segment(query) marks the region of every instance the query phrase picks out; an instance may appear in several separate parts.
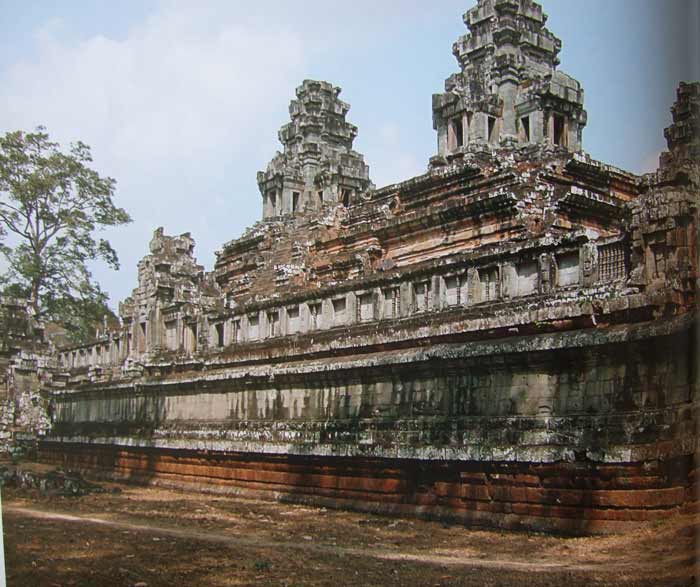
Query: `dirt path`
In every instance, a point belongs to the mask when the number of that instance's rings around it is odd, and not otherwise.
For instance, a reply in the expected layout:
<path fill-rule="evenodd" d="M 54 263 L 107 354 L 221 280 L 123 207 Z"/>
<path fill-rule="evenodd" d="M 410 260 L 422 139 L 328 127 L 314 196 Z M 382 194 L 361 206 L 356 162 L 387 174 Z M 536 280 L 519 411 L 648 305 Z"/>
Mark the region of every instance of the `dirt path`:
<path fill-rule="evenodd" d="M 477 558 L 462 558 L 411 553 L 403 553 L 382 549 L 363 550 L 336 546 L 319 545 L 311 543 L 287 542 L 261 540 L 255 537 L 238 538 L 214 532 L 203 533 L 195 531 L 174 529 L 151 523 L 147 524 L 137 524 L 119 519 L 69 515 L 28 508 L 9 507 L 4 509 L 5 514 L 45 520 L 52 520 L 77 524 L 91 524 L 142 533 L 167 536 L 182 539 L 223 544 L 231 546 L 244 546 L 258 548 L 268 548 L 297 550 L 306 552 L 311 550 L 321 554 L 331 554 L 335 556 L 348 556 L 367 557 L 388 561 L 407 561 L 437 565 L 508 570 L 532 573 L 557 571 L 582 572 L 600 572 L 601 565 L 589 565 L 562 563 L 531 563 L 518 561 L 492 560 Z M 605 563 L 605 572 L 627 572 L 636 566 L 628 563 L 616 564 Z"/>
<path fill-rule="evenodd" d="M 80 498 L 50 497 L 14 490 L 3 490 L 3 499 L 9 587 L 176 587 L 185 586 L 336 587 L 351 586 L 384 587 L 515 587 L 689 587 L 694 585 L 694 546 L 700 523 L 694 516 L 679 516 L 622 536 L 567 539 L 548 536 L 486 531 L 417 520 L 399 519 L 270 502 L 175 492 L 152 488 L 120 487 L 121 492 L 89 495 Z"/>

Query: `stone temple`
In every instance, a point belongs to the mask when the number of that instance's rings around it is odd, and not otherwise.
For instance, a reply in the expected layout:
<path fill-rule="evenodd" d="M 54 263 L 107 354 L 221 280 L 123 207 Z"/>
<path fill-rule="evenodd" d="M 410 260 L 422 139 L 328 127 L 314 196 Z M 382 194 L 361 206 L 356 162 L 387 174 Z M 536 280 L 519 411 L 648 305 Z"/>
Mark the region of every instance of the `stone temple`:
<path fill-rule="evenodd" d="M 437 517 L 470 524 L 564 532 L 609 532 L 663 517 L 693 501 L 698 448 L 697 293 L 700 84 L 681 84 L 659 170 L 641 177 L 594 160 L 582 150 L 587 117 L 581 84 L 558 69 L 561 42 L 546 26 L 547 17 L 533 0 L 481 0 L 463 18 L 469 32 L 453 45 L 460 69 L 432 99 L 437 148 L 424 175 L 377 189 L 362 155 L 352 149 L 358 129 L 347 120 L 349 109 L 332 83 L 306 80 L 299 86 L 279 136 L 283 148 L 258 175 L 263 219 L 238 238 L 222 245 L 212 273 L 196 263 L 193 237 L 155 232 L 132 295 L 120 305 L 122 327 L 83 347 L 63 349 L 43 367 L 35 365 L 52 419 L 38 446 L 40 459 L 121 479 L 388 513 Z M 32 350 L 16 348 L 7 373 L 20 370 Z"/>

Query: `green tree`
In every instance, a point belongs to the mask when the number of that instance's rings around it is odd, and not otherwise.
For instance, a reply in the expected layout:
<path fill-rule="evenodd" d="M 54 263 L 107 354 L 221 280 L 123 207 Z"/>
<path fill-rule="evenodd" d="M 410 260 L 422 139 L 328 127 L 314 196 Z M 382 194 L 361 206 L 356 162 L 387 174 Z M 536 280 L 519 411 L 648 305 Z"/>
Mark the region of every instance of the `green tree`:
<path fill-rule="evenodd" d="M 102 177 L 88 165 L 92 162 L 90 148 L 82 142 L 73 143 L 66 153 L 62 151 L 59 144 L 50 140 L 42 126 L 32 133 L 11 132 L 0 138 L 0 250 L 7 261 L 7 269 L 1 277 L 3 283 L 29 292 L 32 307 L 38 318 L 62 323 L 80 339 L 91 333 L 85 331 L 85 312 L 94 316 L 96 308 L 106 307 L 106 295 L 94 280 L 88 266 L 89 262 L 100 259 L 116 270 L 119 266 L 117 254 L 107 240 L 95 237 L 97 232 L 107 227 L 121 225 L 131 222 L 128 212 L 114 205 L 113 199 L 116 182 L 113 178 Z"/>

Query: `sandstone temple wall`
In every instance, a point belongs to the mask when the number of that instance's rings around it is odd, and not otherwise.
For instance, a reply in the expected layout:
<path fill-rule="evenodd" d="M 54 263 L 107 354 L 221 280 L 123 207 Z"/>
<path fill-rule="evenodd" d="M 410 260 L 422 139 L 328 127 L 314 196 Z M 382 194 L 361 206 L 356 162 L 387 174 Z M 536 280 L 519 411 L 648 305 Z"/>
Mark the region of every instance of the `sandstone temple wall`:
<path fill-rule="evenodd" d="M 350 109 L 331 83 L 305 80 L 290 105 L 290 122 L 279 131 L 283 149 L 258 176 L 263 219 L 238 238 L 222 245 L 211 273 L 195 261 L 193 236 L 155 233 L 132 295 L 120 305 L 121 326 L 89 345 L 60 350 L 51 382 L 52 429 L 40 445 L 43 460 L 130 480 L 392 513 L 408 513 L 502 527 L 574 532 L 604 532 L 667 516 L 695 500 L 697 487 L 698 424 L 697 301 L 700 84 L 681 84 L 658 171 L 642 177 L 596 161 L 582 151 L 582 132 L 588 121 L 580 83 L 557 69 L 561 43 L 545 26 L 546 18 L 537 2 L 482 0 L 464 16 L 470 32 L 454 46 L 460 69 L 432 101 L 438 149 L 424 175 L 376 190 L 362 155 L 352 150 L 357 128 L 345 120 Z"/>
<path fill-rule="evenodd" d="M 583 333 L 566 333 L 531 336 L 524 340 L 440 345 L 425 351 L 394 351 L 367 358 L 359 356 L 280 364 L 273 367 L 248 367 L 166 381 L 142 381 L 138 387 L 117 385 L 56 394 L 58 406 L 52 437 L 65 442 L 91 442 L 134 446 L 242 452 L 450 460 L 544 462 L 571 461 L 581 458 L 610 463 L 673 457 L 693 449 L 695 439 L 692 400 L 698 389 L 692 382 L 694 335 L 686 321 L 659 326 L 619 327 L 617 337 Z"/>
<path fill-rule="evenodd" d="M 0 454 L 7 454 L 18 450 L 35 447 L 38 438 L 44 435 L 51 426 L 47 411 L 46 387 L 51 381 L 55 360 L 44 340 L 43 329 L 33 318 L 27 300 L 0 297 Z"/>

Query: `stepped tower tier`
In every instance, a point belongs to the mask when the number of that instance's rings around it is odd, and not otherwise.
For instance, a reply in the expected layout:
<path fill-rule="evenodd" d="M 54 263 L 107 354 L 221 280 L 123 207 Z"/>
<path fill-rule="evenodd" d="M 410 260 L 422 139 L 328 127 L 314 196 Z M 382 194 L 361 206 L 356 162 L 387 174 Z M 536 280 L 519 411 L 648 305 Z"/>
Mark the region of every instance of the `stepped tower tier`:
<path fill-rule="evenodd" d="M 281 128 L 279 138 L 284 147 L 284 152 L 276 154 L 265 171 L 258 173 L 257 179 L 263 202 L 263 219 L 268 220 L 310 211 L 319 211 L 328 206 L 343 204 L 347 206 L 373 186 L 369 178 L 369 167 L 365 164 L 363 156 L 352 150 L 354 140 L 357 135 L 357 127 L 347 122 L 345 118 L 351 106 L 337 98 L 342 90 L 327 82 L 307 80 L 296 90 L 297 99 L 290 103 L 291 122 Z"/>
<path fill-rule="evenodd" d="M 433 96 L 434 129 L 438 131 L 438 155 L 447 157 L 475 148 L 532 144 L 551 144 L 575 153 L 581 150 L 583 129 L 587 121 L 587 114 L 583 107 L 584 93 L 580 83 L 557 69 L 562 42 L 546 28 L 547 17 L 539 4 L 530 0 L 479 0 L 478 5 L 464 14 L 464 21 L 470 31 L 454 44 L 453 51 L 462 70 L 446 80 L 445 93 Z"/>
<path fill-rule="evenodd" d="M 671 110 L 673 118 L 673 124 L 665 130 L 664 134 L 668 145 L 668 151 L 661 155 L 660 164 L 662 168 L 676 167 L 691 164 L 697 164 L 700 159 L 700 82 L 688 83 L 681 82 L 677 92 L 677 100 Z"/>

